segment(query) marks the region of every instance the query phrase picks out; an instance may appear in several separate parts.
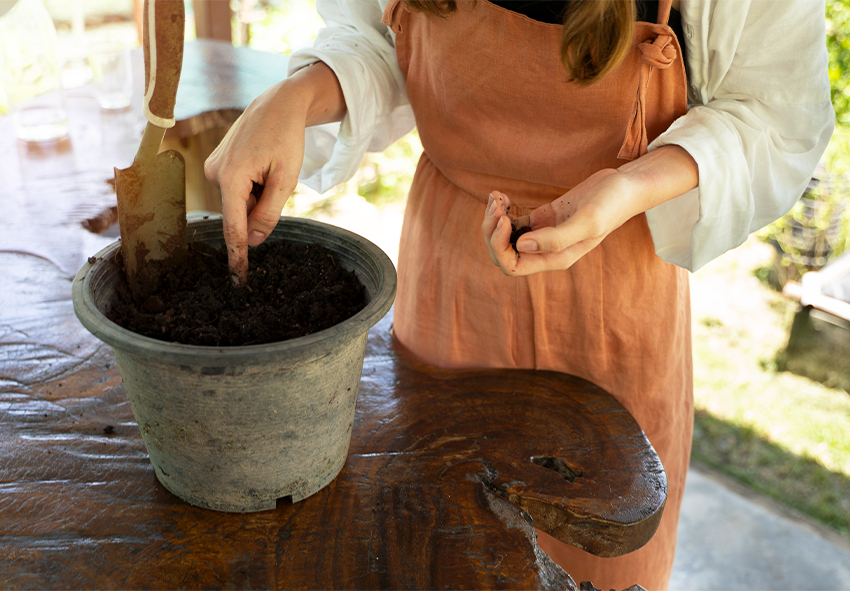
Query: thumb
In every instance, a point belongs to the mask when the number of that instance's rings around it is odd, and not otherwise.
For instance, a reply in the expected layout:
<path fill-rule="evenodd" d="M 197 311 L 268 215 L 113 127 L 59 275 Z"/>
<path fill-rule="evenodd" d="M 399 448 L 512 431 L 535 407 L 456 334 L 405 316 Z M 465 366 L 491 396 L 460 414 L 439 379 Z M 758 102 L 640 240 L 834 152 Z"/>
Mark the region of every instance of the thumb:
<path fill-rule="evenodd" d="M 285 204 L 297 185 L 297 179 L 290 179 L 278 169 L 270 172 L 266 180 L 266 184 L 256 202 L 248 217 L 247 232 L 249 245 L 255 246 L 263 242 L 266 238 L 276 227 Z"/>
<path fill-rule="evenodd" d="M 536 229 L 521 236 L 517 243 L 518 252 L 535 253 L 559 253 L 577 244 L 592 241 L 597 241 L 604 237 L 604 233 L 600 233 L 599 226 L 591 215 L 584 215 L 580 213 L 555 226 L 547 226 Z"/>

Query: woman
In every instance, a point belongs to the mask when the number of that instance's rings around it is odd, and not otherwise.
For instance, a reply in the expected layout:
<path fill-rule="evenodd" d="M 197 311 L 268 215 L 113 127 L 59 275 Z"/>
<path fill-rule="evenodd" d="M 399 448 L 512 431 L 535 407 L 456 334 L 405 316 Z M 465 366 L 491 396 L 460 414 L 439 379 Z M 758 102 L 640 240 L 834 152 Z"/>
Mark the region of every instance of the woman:
<path fill-rule="evenodd" d="M 444 367 L 516 367 L 563 371 L 597 383 L 628 407 L 656 449 L 668 473 L 668 500 L 658 532 L 644 548 L 620 558 L 599 559 L 539 532 L 539 544 L 578 581 L 587 580 L 602 588 L 623 588 L 638 583 L 649 589 L 666 589 L 671 569 L 692 431 L 692 381 L 687 273 L 746 240 L 748 234 L 784 214 L 801 194 L 832 133 L 822 1 L 789 0 L 640 2 L 640 9 L 654 14 L 649 23 L 638 19 L 632 0 L 572 1 L 553 23 L 535 19 L 530 9 L 504 2 L 330 1 L 316 3 L 326 23 L 313 48 L 294 54 L 289 65 L 292 75 L 253 102 L 206 163 L 207 177 L 220 184 L 231 267 L 244 277 L 247 245 L 259 245 L 273 228 L 301 170 L 302 180 L 322 192 L 352 176 L 367 149 L 380 150 L 417 124 L 424 149 L 407 203 L 398 261 L 399 280 L 393 334 L 422 361 Z M 510 246 L 510 216 L 534 228 Z M 266 185 L 259 203 L 250 194 L 252 181 Z M 668 24 L 672 8 L 681 25 L 680 40 Z M 342 120 L 338 131 L 316 125 Z"/>

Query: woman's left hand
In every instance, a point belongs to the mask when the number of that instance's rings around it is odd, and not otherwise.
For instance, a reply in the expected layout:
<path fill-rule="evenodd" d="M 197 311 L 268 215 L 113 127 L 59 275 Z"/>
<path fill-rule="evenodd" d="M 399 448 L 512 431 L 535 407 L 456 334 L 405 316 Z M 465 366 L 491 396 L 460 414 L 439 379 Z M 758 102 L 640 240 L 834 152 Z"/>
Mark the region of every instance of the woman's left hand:
<path fill-rule="evenodd" d="M 698 186 L 699 176 L 696 161 L 680 146 L 666 145 L 616 169 L 604 169 L 595 173 L 553 202 L 542 206 L 515 221 L 518 228 L 529 226 L 533 230 L 522 235 L 517 242 L 518 254 L 510 243 L 511 220 L 507 214 L 511 202 L 506 195 L 497 191 L 491 193 L 482 227 L 484 238 L 492 260 L 506 275 L 515 276 L 568 268 L 629 219 Z"/>
<path fill-rule="evenodd" d="M 511 202 L 506 195 L 497 191 L 491 193 L 482 229 L 493 262 L 508 276 L 526 275 L 543 271 L 567 269 L 598 244 L 613 231 L 640 211 L 633 211 L 634 201 L 631 197 L 630 184 L 623 174 L 613 169 L 606 169 L 596 173 L 553 202 L 542 206 L 515 221 L 518 228 L 530 226 L 533 230 L 521 236 L 517 242 L 518 254 L 510 243 L 511 220 L 507 214 Z"/>

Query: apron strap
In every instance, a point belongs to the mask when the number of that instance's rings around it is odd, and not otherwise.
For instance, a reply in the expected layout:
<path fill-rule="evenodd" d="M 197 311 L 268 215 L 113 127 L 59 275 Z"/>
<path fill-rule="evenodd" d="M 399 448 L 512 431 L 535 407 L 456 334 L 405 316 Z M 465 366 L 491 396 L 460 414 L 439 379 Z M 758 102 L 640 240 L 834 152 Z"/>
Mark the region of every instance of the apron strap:
<path fill-rule="evenodd" d="M 400 0 L 390 0 L 384 10 L 381 22 L 389 27 L 396 34 L 402 33 L 401 20 L 404 12 L 408 10 L 405 4 Z"/>
<path fill-rule="evenodd" d="M 669 20 L 669 16 L 671 11 L 672 5 L 672 0 L 659 0 L 658 7 L 658 16 L 657 20 L 658 24 L 667 25 Z"/>
<path fill-rule="evenodd" d="M 618 154 L 618 159 L 633 160 L 646 153 L 648 145 L 648 137 L 646 129 L 646 117 L 645 106 L 646 94 L 652 72 L 655 68 L 662 69 L 667 69 L 675 62 L 678 56 L 678 52 L 673 41 L 673 35 L 671 29 L 666 24 L 669 17 L 672 0 L 659 0 L 659 23 L 652 28 L 657 37 L 642 42 L 637 45 L 640 57 L 640 74 L 634 110 L 627 129 L 624 141 Z"/>

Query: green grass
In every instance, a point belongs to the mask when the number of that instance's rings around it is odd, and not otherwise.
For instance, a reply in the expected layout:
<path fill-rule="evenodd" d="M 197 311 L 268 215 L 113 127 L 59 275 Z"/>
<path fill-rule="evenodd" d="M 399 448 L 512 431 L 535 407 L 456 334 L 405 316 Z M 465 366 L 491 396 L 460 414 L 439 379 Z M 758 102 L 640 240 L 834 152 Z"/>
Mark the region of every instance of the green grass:
<path fill-rule="evenodd" d="M 752 239 L 743 246 L 727 254 L 692 275 L 692 287 L 696 417 L 693 457 L 801 511 L 850 538 L 850 395 L 843 389 L 829 386 L 778 368 L 777 360 L 783 357 L 797 303 L 764 285 L 755 274 L 772 261 L 772 247 Z"/>
<path fill-rule="evenodd" d="M 845 536 L 850 537 L 848 497 L 850 493 L 850 479 L 845 474 L 829 470 L 817 459 L 811 456 L 794 454 L 782 445 L 764 437 L 754 429 L 732 421 L 720 419 L 707 411 L 698 409 L 696 413 L 692 458 L 737 479 L 757 491 L 784 503 L 834 529 Z"/>

